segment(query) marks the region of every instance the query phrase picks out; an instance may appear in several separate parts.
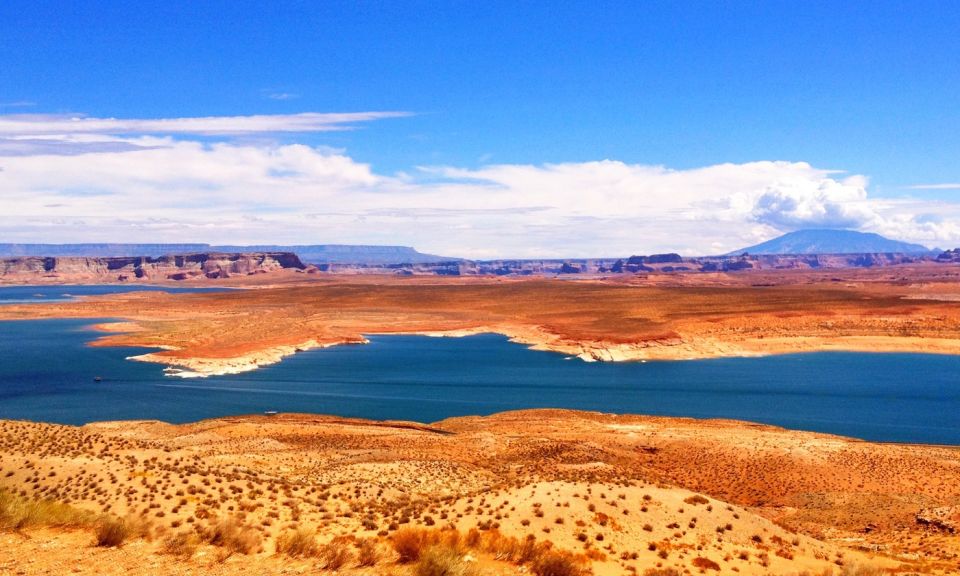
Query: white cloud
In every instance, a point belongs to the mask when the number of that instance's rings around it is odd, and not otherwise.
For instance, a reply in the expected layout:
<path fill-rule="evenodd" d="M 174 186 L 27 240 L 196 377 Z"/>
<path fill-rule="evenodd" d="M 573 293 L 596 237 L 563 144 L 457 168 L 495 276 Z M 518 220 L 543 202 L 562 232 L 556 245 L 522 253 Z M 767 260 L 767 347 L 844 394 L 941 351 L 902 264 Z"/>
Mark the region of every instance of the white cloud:
<path fill-rule="evenodd" d="M 289 132 L 317 132 L 347 130 L 357 123 L 389 118 L 409 116 L 408 112 L 386 111 L 348 113 L 307 113 L 280 115 L 221 116 L 207 117 L 152 119 L 126 119 L 89 117 L 81 115 L 66 116 L 62 115 L 22 114 L 0 115 L 0 137 L 72 134 L 169 134 L 222 135 Z"/>
<path fill-rule="evenodd" d="M 866 177 L 841 175 L 800 162 L 765 161 L 681 170 L 611 161 L 538 165 L 493 165 L 471 170 L 454 167 L 426 167 L 407 174 L 381 175 L 341 151 L 306 146 L 226 142 L 208 143 L 164 137 L 114 137 L 77 133 L 68 137 L 72 144 L 86 147 L 82 154 L 23 153 L 0 158 L 0 232 L 7 241 L 63 242 L 86 241 L 253 243 L 364 243 L 413 245 L 424 251 L 478 258 L 612 256 L 671 251 L 689 254 L 722 253 L 761 241 L 793 228 L 840 225 L 931 245 L 960 246 L 960 203 L 869 197 Z M 38 145 L 63 139 L 17 136 Z"/>
<path fill-rule="evenodd" d="M 267 93 L 266 97 L 273 100 L 285 101 L 289 100 L 293 100 L 299 98 L 300 96 L 299 94 L 288 92 L 271 92 Z"/>
<path fill-rule="evenodd" d="M 960 183 L 939 183 L 935 184 L 924 184 L 912 185 L 907 187 L 908 189 L 917 190 L 960 190 Z"/>
<path fill-rule="evenodd" d="M 858 228 L 872 223 L 878 216 L 867 199 L 866 178 L 855 176 L 840 181 L 830 178 L 814 178 L 792 177 L 773 182 L 755 201 L 751 216 L 757 221 L 782 229 L 810 227 L 835 228 Z"/>

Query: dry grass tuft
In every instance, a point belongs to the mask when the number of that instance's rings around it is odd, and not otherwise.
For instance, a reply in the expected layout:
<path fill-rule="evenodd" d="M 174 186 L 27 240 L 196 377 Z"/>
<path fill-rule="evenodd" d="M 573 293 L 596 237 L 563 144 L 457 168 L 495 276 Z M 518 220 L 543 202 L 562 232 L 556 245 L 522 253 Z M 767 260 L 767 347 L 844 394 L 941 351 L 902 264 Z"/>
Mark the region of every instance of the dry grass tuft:
<path fill-rule="evenodd" d="M 379 560 L 379 554 L 376 542 L 373 538 L 360 540 L 357 546 L 358 550 L 357 567 L 371 567 L 376 565 Z"/>
<path fill-rule="evenodd" d="M 281 534 L 276 540 L 276 553 L 283 554 L 293 557 L 309 557 L 316 556 L 319 550 L 315 538 L 314 533 L 303 528 L 299 528 L 295 530 L 289 530 Z"/>
<path fill-rule="evenodd" d="M 318 554 L 322 562 L 322 567 L 327 570 L 335 571 L 346 565 L 351 560 L 351 554 L 348 542 L 342 539 L 335 539 L 321 547 Z"/>
<path fill-rule="evenodd" d="M 227 518 L 211 525 L 200 535 L 209 544 L 223 548 L 231 553 L 251 554 L 257 551 L 261 545 L 261 538 L 255 529 L 244 525 L 238 518 Z"/>
<path fill-rule="evenodd" d="M 417 562 L 414 572 L 416 576 L 469 576 L 475 573 L 473 569 L 461 556 L 458 550 L 454 547 L 442 544 L 437 544 L 431 546 L 424 551 Z"/>
<path fill-rule="evenodd" d="M 64 527 L 77 527 L 90 525 L 94 520 L 93 514 L 80 510 L 68 505 L 49 500 L 30 500 L 0 489 L 0 530 L 11 530 L 16 531 L 33 526 Z"/>

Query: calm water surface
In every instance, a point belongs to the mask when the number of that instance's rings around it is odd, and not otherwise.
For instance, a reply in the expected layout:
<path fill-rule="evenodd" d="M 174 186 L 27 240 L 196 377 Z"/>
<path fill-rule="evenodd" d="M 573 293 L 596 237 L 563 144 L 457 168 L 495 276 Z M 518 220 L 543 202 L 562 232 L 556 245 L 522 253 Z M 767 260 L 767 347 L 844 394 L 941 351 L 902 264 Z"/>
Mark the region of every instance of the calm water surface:
<path fill-rule="evenodd" d="M 410 336 L 373 336 L 369 345 L 344 346 L 301 353 L 269 367 L 241 375 L 193 379 L 164 377 L 162 366 L 125 360 L 127 356 L 148 351 L 135 348 L 92 348 L 84 345 L 97 336 L 86 328 L 93 320 L 0 321 L 0 417 L 78 424 L 96 420 L 157 419 L 174 422 L 269 410 L 326 413 L 359 417 L 435 421 L 446 417 L 534 407 L 558 407 L 626 413 L 735 418 L 877 440 L 960 444 L 960 358 L 934 355 L 825 353 L 760 358 L 638 363 L 585 363 L 556 354 L 530 351 L 495 334 L 451 339 Z"/>
<path fill-rule="evenodd" d="M 226 288 L 197 288 L 167 287 L 143 285 L 129 285 L 125 286 L 109 285 L 75 285 L 71 286 L 59 285 L 28 285 L 24 286 L 0 286 L 0 304 L 57 302 L 69 300 L 77 296 L 87 296 L 140 291 L 161 291 L 177 293 L 187 292 L 224 291 Z"/>

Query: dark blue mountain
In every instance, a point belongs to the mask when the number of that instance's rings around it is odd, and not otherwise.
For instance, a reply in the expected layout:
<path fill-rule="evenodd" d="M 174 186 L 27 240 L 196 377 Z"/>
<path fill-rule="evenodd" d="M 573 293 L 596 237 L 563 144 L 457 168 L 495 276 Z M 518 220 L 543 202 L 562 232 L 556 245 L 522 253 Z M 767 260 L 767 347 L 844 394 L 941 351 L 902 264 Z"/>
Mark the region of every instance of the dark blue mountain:
<path fill-rule="evenodd" d="M 889 239 L 874 233 L 866 233 L 849 230 L 825 229 L 809 229 L 791 232 L 763 243 L 732 252 L 731 254 L 772 254 L 776 255 L 795 254 L 836 254 L 859 253 L 930 253 L 929 249 L 921 245 Z"/>

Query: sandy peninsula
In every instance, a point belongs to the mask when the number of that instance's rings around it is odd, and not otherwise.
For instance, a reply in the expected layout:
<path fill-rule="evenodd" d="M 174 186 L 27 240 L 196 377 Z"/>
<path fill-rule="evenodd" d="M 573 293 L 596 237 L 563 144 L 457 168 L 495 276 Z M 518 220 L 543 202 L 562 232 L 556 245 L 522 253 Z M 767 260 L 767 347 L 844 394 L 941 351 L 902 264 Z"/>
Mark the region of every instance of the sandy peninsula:
<path fill-rule="evenodd" d="M 117 324 L 101 323 L 97 327 L 107 333 L 93 345 L 144 346 L 158 350 L 133 359 L 168 365 L 170 374 L 188 377 L 244 372 L 279 361 L 295 352 L 328 346 L 363 343 L 372 334 L 421 334 L 455 336 L 487 332 L 502 334 L 533 349 L 556 352 L 590 361 L 666 360 L 760 355 L 828 350 L 960 353 L 960 267 L 915 266 L 818 272 L 792 271 L 737 274 L 667 275 L 610 279 L 564 280 L 545 278 L 404 278 L 381 276 L 332 276 L 303 279 L 303 275 L 265 274 L 222 284 L 246 289 L 223 292 L 174 294 L 146 292 L 84 298 L 71 302 L 2 306 L 1 320 L 47 318 L 114 318 Z"/>

